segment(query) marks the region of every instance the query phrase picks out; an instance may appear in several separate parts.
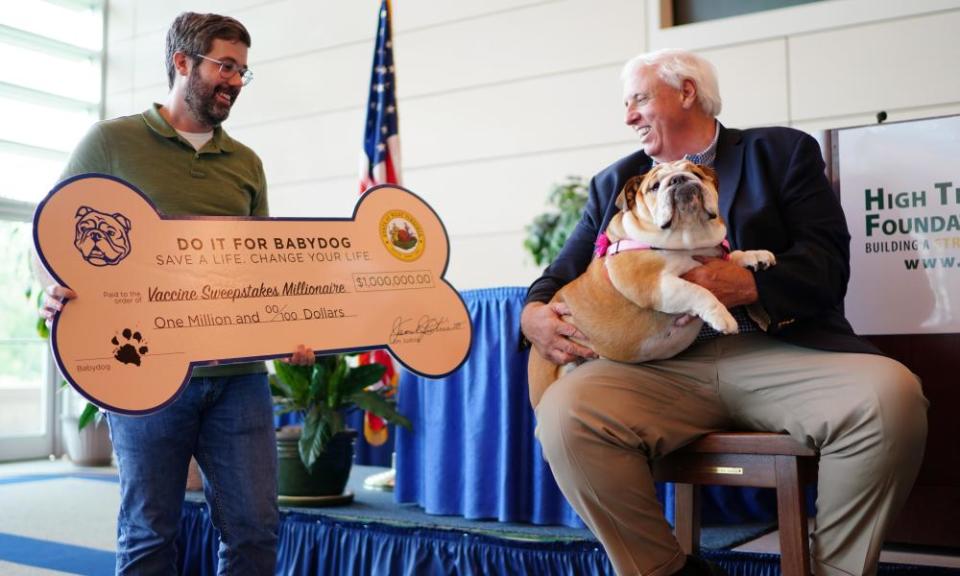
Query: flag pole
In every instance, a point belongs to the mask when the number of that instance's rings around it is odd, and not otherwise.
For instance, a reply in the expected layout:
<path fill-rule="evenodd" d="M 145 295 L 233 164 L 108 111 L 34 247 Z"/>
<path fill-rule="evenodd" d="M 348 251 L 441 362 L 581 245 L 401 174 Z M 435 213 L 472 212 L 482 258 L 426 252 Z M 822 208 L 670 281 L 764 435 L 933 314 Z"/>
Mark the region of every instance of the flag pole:
<path fill-rule="evenodd" d="M 370 187 L 380 184 L 401 184 L 398 114 L 396 96 L 396 79 L 393 59 L 391 6 L 389 0 L 381 0 L 378 12 L 377 25 L 364 132 L 363 153 L 361 157 L 360 184 L 360 195 L 364 194 Z M 389 388 L 395 392 L 398 381 L 398 375 L 391 356 L 384 350 L 376 350 L 362 354 L 360 358 L 362 363 L 378 362 L 385 366 L 384 379 L 377 386 Z M 370 413 L 364 413 L 364 437 L 370 445 L 379 446 L 387 442 L 389 430 L 386 422 Z M 395 485 L 395 450 L 391 456 L 391 469 L 385 472 L 371 475 L 364 482 L 364 488 L 391 491 Z"/>

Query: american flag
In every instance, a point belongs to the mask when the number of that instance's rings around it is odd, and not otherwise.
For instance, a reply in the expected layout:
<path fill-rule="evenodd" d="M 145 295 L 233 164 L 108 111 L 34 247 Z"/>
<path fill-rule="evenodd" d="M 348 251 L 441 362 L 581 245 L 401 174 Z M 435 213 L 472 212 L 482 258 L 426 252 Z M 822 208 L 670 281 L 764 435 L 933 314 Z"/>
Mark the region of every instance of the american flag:
<path fill-rule="evenodd" d="M 398 130 L 398 116 L 395 89 L 395 74 L 392 44 L 391 13 L 389 0 L 382 0 L 378 16 L 378 24 L 368 100 L 360 174 L 360 195 L 376 184 L 400 184 L 400 154 Z M 375 350 L 360 355 L 360 364 L 375 362 L 384 365 L 386 369 L 381 386 L 392 392 L 396 389 L 398 376 L 391 357 L 385 350 Z M 375 415 L 366 412 L 364 420 L 364 436 L 369 444 L 379 446 L 386 442 L 388 435 L 386 423 Z"/>
<path fill-rule="evenodd" d="M 378 18 L 378 25 L 366 115 L 363 151 L 361 161 L 360 190 L 361 194 L 374 185 L 387 183 L 400 184 L 400 153 L 398 129 L 398 115 L 395 89 L 396 84 L 392 43 L 391 16 L 389 0 L 382 0 Z"/>

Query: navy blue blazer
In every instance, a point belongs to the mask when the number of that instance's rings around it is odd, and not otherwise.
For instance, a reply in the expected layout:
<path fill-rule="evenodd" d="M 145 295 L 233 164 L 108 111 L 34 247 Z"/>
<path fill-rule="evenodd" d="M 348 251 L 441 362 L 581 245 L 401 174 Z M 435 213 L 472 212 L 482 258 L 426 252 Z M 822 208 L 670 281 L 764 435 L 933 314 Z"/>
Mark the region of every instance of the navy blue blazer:
<path fill-rule="evenodd" d="M 872 344 L 856 336 L 843 314 L 843 302 L 849 278 L 849 233 L 840 203 L 824 173 L 824 164 L 816 140 L 801 131 L 781 127 L 738 130 L 721 127 L 714 167 L 718 175 L 720 207 L 732 249 L 766 249 L 776 254 L 777 266 L 754 273 L 761 307 L 769 318 L 768 333 L 782 340 L 806 347 L 836 351 L 880 353 Z M 623 158 L 597 174 L 590 182 L 588 201 L 581 219 L 557 258 L 528 289 L 527 301 L 546 302 L 565 284 L 580 275 L 591 261 L 595 240 L 616 212 L 615 198 L 629 178 L 647 172 L 653 163 L 642 150 Z"/>

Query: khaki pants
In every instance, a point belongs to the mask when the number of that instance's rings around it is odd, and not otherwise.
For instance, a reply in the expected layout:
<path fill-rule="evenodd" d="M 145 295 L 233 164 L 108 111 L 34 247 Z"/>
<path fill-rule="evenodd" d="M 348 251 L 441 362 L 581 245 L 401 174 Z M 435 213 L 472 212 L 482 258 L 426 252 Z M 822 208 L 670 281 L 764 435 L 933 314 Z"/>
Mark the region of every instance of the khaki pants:
<path fill-rule="evenodd" d="M 921 462 L 925 443 L 927 405 L 918 378 L 898 362 L 883 356 L 818 351 L 786 344 L 760 333 L 723 337 L 694 346 L 671 360 L 634 365 L 598 360 L 585 363 L 550 386 L 537 407 L 537 435 L 561 491 L 604 546 L 618 575 L 667 575 L 681 569 L 685 560 L 656 499 L 649 462 L 711 431 L 734 429 L 783 432 L 820 451 L 816 523 L 811 548 L 816 575 L 875 574 L 884 534 L 909 493 Z"/>

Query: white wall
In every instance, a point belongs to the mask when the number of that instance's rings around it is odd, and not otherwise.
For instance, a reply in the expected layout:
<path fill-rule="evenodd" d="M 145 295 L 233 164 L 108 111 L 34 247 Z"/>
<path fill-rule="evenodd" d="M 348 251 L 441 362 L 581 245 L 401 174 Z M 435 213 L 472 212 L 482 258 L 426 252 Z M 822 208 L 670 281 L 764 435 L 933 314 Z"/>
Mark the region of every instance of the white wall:
<path fill-rule="evenodd" d="M 718 66 L 725 105 L 720 120 L 733 127 L 783 124 L 811 130 L 871 123 L 880 109 L 894 120 L 960 113 L 960 46 L 954 35 L 960 27 L 960 0 L 836 0 L 661 31 L 659 0 L 486 0 L 482 2 L 451 2 L 447 0 L 394 0 L 394 45 L 397 70 L 404 185 L 426 199 L 442 217 L 452 238 L 449 277 L 457 288 L 528 284 L 540 273 L 522 248 L 523 228 L 543 207 L 550 186 L 570 173 L 588 176 L 635 148 L 635 137 L 623 124 L 618 73 L 622 62 L 640 51 L 664 47 L 697 49 Z M 357 170 L 378 0 L 109 0 L 108 18 L 106 116 L 138 112 L 166 95 L 163 44 L 166 27 L 181 10 L 220 12 L 240 19 L 254 37 L 249 62 L 256 79 L 243 92 L 226 127 L 231 134 L 259 152 L 266 166 L 274 215 L 346 216 L 356 201 Z"/>

